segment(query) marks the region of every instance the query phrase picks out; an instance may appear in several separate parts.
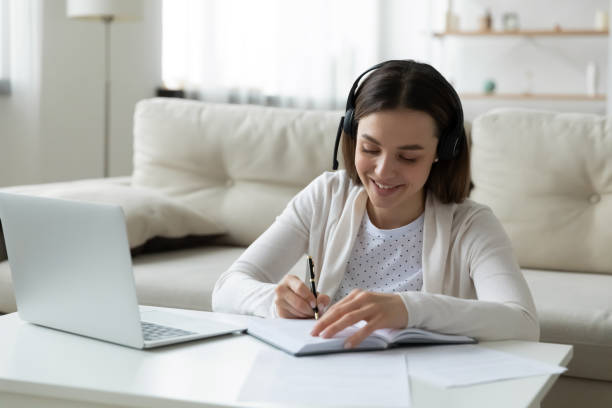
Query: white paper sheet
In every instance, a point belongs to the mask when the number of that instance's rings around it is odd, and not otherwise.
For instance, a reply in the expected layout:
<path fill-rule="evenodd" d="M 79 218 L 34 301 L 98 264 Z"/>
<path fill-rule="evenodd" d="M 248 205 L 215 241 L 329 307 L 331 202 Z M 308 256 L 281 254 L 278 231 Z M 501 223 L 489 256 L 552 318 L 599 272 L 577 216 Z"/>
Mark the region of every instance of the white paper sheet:
<path fill-rule="evenodd" d="M 512 354 L 473 345 L 447 345 L 431 347 L 421 347 L 413 349 L 406 349 L 409 376 L 413 376 L 442 387 L 452 387 L 491 382 L 509 379 L 542 375 L 559 374 L 565 371 L 564 367 L 544 363 L 534 360 L 516 356 Z"/>
<path fill-rule="evenodd" d="M 259 353 L 242 387 L 238 400 L 243 401 L 289 404 L 289 403 L 315 407 L 337 405 L 389 407 L 410 407 L 410 395 L 405 356 L 400 353 L 372 352 L 353 353 L 300 357 L 295 357 L 279 350 L 270 348 Z"/>

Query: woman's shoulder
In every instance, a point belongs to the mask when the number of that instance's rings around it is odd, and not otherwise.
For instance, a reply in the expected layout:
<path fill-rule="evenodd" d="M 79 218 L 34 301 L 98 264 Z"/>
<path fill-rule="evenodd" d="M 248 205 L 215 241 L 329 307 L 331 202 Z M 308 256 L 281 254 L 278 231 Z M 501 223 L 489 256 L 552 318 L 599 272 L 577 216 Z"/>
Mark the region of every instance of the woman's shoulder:
<path fill-rule="evenodd" d="M 460 226 L 473 225 L 482 226 L 493 223 L 498 225 L 499 221 L 489 206 L 479 203 L 468 198 L 460 203 L 443 203 L 433 196 L 431 202 L 437 214 L 438 213 L 446 214 L 449 219 L 451 219 L 454 227 Z"/>

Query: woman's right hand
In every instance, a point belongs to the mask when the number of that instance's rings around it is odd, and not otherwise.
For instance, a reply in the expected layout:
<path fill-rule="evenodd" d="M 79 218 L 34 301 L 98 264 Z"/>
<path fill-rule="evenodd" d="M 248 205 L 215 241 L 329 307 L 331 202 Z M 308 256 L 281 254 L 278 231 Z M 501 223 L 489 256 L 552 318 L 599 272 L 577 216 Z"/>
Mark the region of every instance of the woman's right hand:
<path fill-rule="evenodd" d="M 323 312 L 324 308 L 328 306 L 330 302 L 329 296 L 319 293 L 316 299 L 312 292 L 301 279 L 294 275 L 286 275 L 279 283 L 275 290 L 276 295 L 275 302 L 276 307 L 279 317 L 286 318 L 312 318 L 314 315 L 313 307 L 317 305 L 320 316 Z"/>

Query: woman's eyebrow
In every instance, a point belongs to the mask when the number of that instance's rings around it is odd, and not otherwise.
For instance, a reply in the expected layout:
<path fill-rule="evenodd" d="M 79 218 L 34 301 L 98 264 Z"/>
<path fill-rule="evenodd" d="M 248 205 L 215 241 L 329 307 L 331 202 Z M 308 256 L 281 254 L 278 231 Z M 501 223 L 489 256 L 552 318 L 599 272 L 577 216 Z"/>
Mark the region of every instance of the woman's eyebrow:
<path fill-rule="evenodd" d="M 413 144 L 409 145 L 404 145 L 397 148 L 400 150 L 423 150 L 424 148 L 423 146 L 416 144 Z M 362 137 L 370 142 L 380 146 L 382 144 L 381 143 L 371 136 L 367 134 L 361 134 Z"/>

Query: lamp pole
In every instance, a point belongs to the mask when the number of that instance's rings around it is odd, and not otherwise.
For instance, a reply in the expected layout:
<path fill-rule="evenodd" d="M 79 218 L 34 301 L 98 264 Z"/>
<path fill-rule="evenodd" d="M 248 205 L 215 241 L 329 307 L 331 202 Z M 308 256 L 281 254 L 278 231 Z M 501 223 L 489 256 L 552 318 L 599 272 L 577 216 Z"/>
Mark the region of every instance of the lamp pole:
<path fill-rule="evenodd" d="M 110 35 L 111 23 L 122 20 L 131 20 L 133 21 L 142 19 L 144 3 L 142 0 L 66 0 L 66 4 L 67 16 L 74 19 L 103 21 L 104 27 L 104 98 L 103 153 L 103 169 L 104 177 L 110 177 L 110 172 L 111 142 L 110 138 L 111 100 L 111 39 Z"/>
<path fill-rule="evenodd" d="M 103 16 L 102 19 L 105 29 L 105 72 L 104 117 L 104 177 L 108 177 L 110 164 L 109 161 L 110 133 L 110 104 L 111 92 L 110 69 L 111 60 L 110 45 L 110 26 L 113 20 L 113 16 Z"/>

